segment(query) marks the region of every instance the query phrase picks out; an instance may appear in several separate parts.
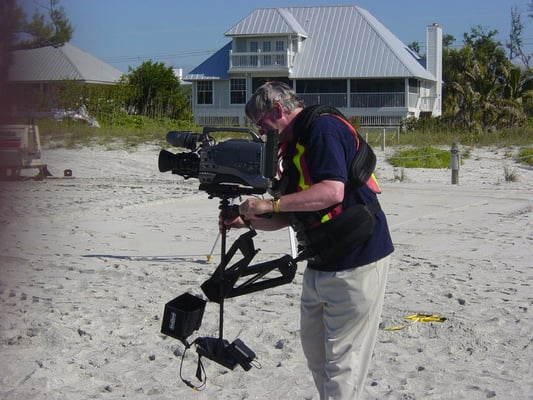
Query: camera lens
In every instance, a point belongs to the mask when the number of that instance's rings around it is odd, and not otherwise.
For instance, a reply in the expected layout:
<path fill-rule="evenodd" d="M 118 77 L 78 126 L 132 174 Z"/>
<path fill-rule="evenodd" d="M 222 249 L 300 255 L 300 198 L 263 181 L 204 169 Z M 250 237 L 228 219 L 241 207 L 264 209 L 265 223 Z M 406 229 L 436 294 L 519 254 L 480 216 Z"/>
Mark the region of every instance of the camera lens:
<path fill-rule="evenodd" d="M 166 139 L 168 143 L 175 147 L 179 147 L 186 148 L 191 150 L 195 150 L 197 146 L 197 143 L 200 139 L 200 135 L 190 131 L 171 131 L 167 133 Z"/>

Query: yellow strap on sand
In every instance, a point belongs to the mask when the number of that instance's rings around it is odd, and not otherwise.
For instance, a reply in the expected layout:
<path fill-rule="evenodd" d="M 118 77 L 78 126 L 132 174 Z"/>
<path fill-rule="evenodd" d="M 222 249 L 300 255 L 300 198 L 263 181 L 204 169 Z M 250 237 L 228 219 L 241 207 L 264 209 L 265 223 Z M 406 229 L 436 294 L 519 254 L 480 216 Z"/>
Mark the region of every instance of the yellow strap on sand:
<path fill-rule="evenodd" d="M 432 322 L 443 322 L 447 320 L 447 318 L 441 316 L 436 314 L 426 314 L 418 313 L 410 315 L 404 317 L 404 319 L 411 321 L 412 323 L 419 322 L 425 322 L 423 323 Z M 388 331 L 395 331 L 403 329 L 407 326 L 403 324 L 399 324 L 388 327 L 382 329 Z"/>
<path fill-rule="evenodd" d="M 418 314 L 409 315 L 403 318 L 409 320 L 410 320 L 414 322 L 443 322 L 447 320 L 445 317 L 440 316 L 436 314 L 424 314 L 416 313 Z"/>
<path fill-rule="evenodd" d="M 391 327 L 384 328 L 385 331 L 394 331 L 404 329 L 406 326 L 402 324 L 398 324 L 400 325 L 391 326 Z"/>

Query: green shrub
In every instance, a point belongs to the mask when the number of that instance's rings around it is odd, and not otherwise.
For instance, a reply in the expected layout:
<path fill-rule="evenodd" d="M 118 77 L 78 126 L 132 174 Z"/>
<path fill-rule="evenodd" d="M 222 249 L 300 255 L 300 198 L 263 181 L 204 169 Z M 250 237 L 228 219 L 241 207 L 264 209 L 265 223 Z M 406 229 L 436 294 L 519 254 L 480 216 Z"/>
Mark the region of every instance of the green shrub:
<path fill-rule="evenodd" d="M 532 166 L 533 166 L 533 147 L 527 147 L 529 148 L 524 148 L 520 150 L 516 159 L 518 162 Z"/>
<path fill-rule="evenodd" d="M 393 167 L 414 168 L 448 168 L 450 164 L 450 151 L 442 150 L 428 146 L 426 147 L 416 148 L 397 151 L 394 155 L 387 160 Z"/>
<path fill-rule="evenodd" d="M 167 118 L 151 118 L 140 115 L 129 115 L 123 111 L 107 114 L 106 119 L 98 119 L 101 128 L 92 128 L 82 121 L 66 121 L 58 122 L 48 119 L 41 119 L 34 121 L 39 127 L 43 144 L 53 147 L 65 147 L 69 148 L 96 145 L 101 145 L 110 148 L 132 147 L 147 143 L 151 143 L 165 147 L 169 145 L 165 141 L 166 133 L 171 130 L 184 130 L 201 132 L 202 128 L 191 120 L 178 120 Z M 532 165 L 533 127 L 523 127 L 489 132 L 482 134 L 456 131 L 445 125 L 440 126 L 429 124 L 421 129 L 400 132 L 398 141 L 396 134 L 392 135 L 387 134 L 387 147 L 414 148 L 406 151 L 406 155 L 396 154 L 391 158 L 391 162 L 396 162 L 401 167 L 447 168 L 449 164 L 449 150 L 440 150 L 433 147 L 449 148 L 454 141 L 465 146 L 461 149 L 463 158 L 467 158 L 466 146 L 492 146 L 505 147 L 524 146 L 517 158 L 522 163 Z M 379 148 L 380 142 L 378 135 L 369 134 L 369 144 Z M 217 139 L 221 140 L 232 137 L 243 137 L 237 133 L 217 134 Z M 440 157 L 428 156 L 433 153 L 440 153 Z M 403 160 L 394 160 L 402 157 L 410 157 Z M 435 158 L 443 158 L 438 163 Z M 361 132 L 365 132 L 365 128 L 360 128 Z"/>
<path fill-rule="evenodd" d="M 66 120 L 62 121 L 55 121 L 48 119 L 40 119 L 33 122 L 38 125 L 43 145 L 49 147 L 80 148 L 86 146 L 102 145 L 109 149 L 131 148 L 144 144 L 154 144 L 162 147 L 169 146 L 165 139 L 167 132 L 171 130 L 184 130 L 201 131 L 198 127 L 190 121 L 178 121 L 167 118 L 153 119 L 144 116 L 124 114 L 111 125 L 102 123 L 100 128 L 90 127 L 86 122 Z"/>

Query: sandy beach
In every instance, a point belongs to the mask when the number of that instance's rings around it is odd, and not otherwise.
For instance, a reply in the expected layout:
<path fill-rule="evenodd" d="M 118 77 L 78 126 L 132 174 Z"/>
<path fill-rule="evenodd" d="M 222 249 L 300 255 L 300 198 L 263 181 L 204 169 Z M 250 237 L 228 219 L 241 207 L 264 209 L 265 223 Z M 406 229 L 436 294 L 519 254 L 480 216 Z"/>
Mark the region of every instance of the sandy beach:
<path fill-rule="evenodd" d="M 3 182 L 1 187 L 0 294 L 0 398 L 8 400 L 47 399 L 318 399 L 299 344 L 299 300 L 304 263 L 299 264 L 294 282 L 225 301 L 224 335 L 230 342 L 238 337 L 257 354 L 257 362 L 251 370 L 229 370 L 209 360 L 203 360 L 207 379 L 204 391 L 194 391 L 180 380 L 180 364 L 184 348 L 180 341 L 160 333 L 165 303 L 186 291 L 202 297 L 201 284 L 214 272 L 220 260 L 217 232 L 218 201 L 197 190 L 199 181 L 157 171 L 158 148 L 147 146 L 131 152 L 94 148 L 43 150 L 43 159 L 53 176 L 41 181 Z M 365 390 L 365 399 L 423 400 L 428 399 L 533 399 L 533 288 L 533 168 L 517 163 L 509 156 L 515 149 L 473 148 L 459 171 L 459 185 L 451 185 L 451 170 L 395 169 L 385 162 L 386 152 L 378 151 L 377 175 L 384 191 L 379 198 L 388 217 L 395 246 L 379 334 Z M 273 259 L 291 252 L 288 230 L 269 233 L 259 232 L 255 239 L 258 262 Z M 216 336 L 218 332 L 218 305 L 208 301 L 201 328 L 193 336 Z M 185 355 L 181 374 L 196 385 L 197 354 L 191 349 Z M 418 314 L 442 316 L 442 322 L 406 317 Z M 518 180 L 509 183 L 504 179 L 504 168 L 513 170 Z M 244 231 L 229 231 L 229 245 Z M 72 177 L 63 176 L 66 169 L 72 170 Z"/>

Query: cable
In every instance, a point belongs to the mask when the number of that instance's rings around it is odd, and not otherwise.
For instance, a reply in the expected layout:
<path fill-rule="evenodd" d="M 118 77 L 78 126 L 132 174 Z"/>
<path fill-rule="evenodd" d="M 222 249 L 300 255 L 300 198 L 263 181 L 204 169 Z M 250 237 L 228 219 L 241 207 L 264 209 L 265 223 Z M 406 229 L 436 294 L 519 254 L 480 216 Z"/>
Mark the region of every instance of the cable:
<path fill-rule="evenodd" d="M 185 379 L 183 376 L 183 364 L 187 351 L 195 342 L 189 344 L 186 340 L 182 340 L 185 346 L 184 353 L 183 351 L 180 364 L 179 377 L 187 386 L 196 391 L 201 391 L 205 389 L 207 383 L 207 379 L 204 366 L 201 360 L 201 355 L 198 356 L 198 365 L 196 373 L 196 377 L 202 382 L 199 386 L 193 384 L 190 380 Z M 202 381 L 202 373 L 205 379 Z"/>

